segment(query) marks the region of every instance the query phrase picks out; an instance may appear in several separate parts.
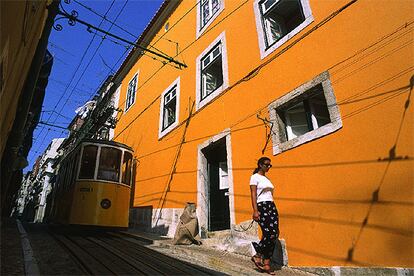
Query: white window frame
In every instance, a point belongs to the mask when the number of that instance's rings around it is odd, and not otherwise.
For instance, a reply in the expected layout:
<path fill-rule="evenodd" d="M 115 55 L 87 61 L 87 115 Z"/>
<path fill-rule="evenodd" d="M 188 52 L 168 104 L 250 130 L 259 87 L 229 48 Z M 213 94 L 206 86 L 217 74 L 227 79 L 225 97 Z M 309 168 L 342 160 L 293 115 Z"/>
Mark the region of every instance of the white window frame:
<path fill-rule="evenodd" d="M 330 134 L 342 128 L 342 122 L 339 109 L 330 80 L 330 76 L 328 72 L 323 72 L 312 80 L 300 86 L 287 94 L 276 100 L 268 106 L 271 121 L 273 124 L 272 133 L 273 151 L 273 155 L 276 155 L 288 150 L 294 148 L 303 144 Z M 301 94 L 306 94 L 309 90 L 321 83 L 326 101 L 330 119 L 330 123 L 324 125 L 297 137 L 287 140 L 285 132 L 285 125 L 277 112 L 280 107 L 301 97 L 307 98 Z"/>
<path fill-rule="evenodd" d="M 255 0 L 253 4 L 254 6 L 255 19 L 256 23 L 256 27 L 258 35 L 258 40 L 260 52 L 261 59 L 263 59 L 273 52 L 282 45 L 314 21 L 309 2 L 309 0 L 300 0 L 303 10 L 304 18 L 305 16 L 305 21 L 303 22 L 290 32 L 286 34 L 286 35 L 271 46 L 267 49 L 266 42 L 266 34 L 264 31 L 264 20 L 262 20 L 262 15 L 260 9 L 260 3 L 264 0 Z M 283 0 L 277 0 L 278 2 Z"/>
<path fill-rule="evenodd" d="M 216 13 L 211 16 L 207 23 L 203 26 L 202 27 L 201 12 L 201 4 L 203 0 L 196 0 L 197 2 L 197 9 L 196 7 L 197 13 L 197 18 L 196 35 L 196 39 L 198 39 L 203 33 L 211 24 L 221 13 L 224 9 L 224 0 L 219 0 L 220 4 L 220 8 L 219 9 Z M 210 8 L 212 7 L 212 0 L 205 0 L 209 2 Z"/>
<path fill-rule="evenodd" d="M 179 77 L 166 89 L 165 89 L 161 95 L 160 107 L 159 126 L 159 133 L 158 135 L 159 139 L 160 139 L 170 132 L 175 128 L 178 126 L 179 119 L 180 99 L 180 77 Z M 163 115 L 164 109 L 164 96 L 174 88 L 176 85 L 176 103 L 175 118 L 175 122 L 173 123 L 165 129 L 163 130 L 162 131 L 163 127 L 164 113 Z"/>
<path fill-rule="evenodd" d="M 139 71 L 137 71 L 131 79 L 130 79 L 126 88 L 126 93 L 125 108 L 125 113 L 129 110 L 130 110 L 133 105 L 135 104 L 136 100 L 136 94 L 138 85 Z M 133 93 L 134 95 L 133 101 L 128 107 L 128 101 L 130 95 L 132 95 L 128 93 L 129 88 L 130 84 L 135 77 L 136 77 L 135 90 Z"/>
<path fill-rule="evenodd" d="M 197 57 L 196 62 L 196 110 L 198 110 L 207 104 L 215 98 L 225 90 L 229 85 L 228 68 L 227 51 L 225 35 L 225 30 Z M 221 86 L 217 88 L 214 92 L 209 95 L 202 100 L 201 99 L 201 87 L 202 83 L 201 68 L 201 60 L 219 43 L 221 43 L 222 68 L 223 74 L 223 82 Z"/>

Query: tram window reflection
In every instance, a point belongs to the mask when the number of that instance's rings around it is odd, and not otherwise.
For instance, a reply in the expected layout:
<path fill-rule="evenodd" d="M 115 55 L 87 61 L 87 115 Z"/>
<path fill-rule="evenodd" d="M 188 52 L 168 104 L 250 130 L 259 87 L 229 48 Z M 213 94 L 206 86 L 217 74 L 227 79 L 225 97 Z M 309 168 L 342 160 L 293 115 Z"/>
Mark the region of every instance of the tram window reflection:
<path fill-rule="evenodd" d="M 93 145 L 88 145 L 84 147 L 82 156 L 81 165 L 79 176 L 79 179 L 93 179 L 94 177 L 95 168 L 96 164 L 96 159 L 97 151 L 98 147 Z"/>
<path fill-rule="evenodd" d="M 98 175 L 98 179 L 118 182 L 119 180 L 120 167 L 121 157 L 121 151 L 117 149 L 110 147 L 102 147 L 101 150 L 99 164 Z"/>
<path fill-rule="evenodd" d="M 132 154 L 128 152 L 125 151 L 124 156 L 122 167 L 122 183 L 129 185 L 130 185 L 131 177 L 131 170 L 132 158 Z"/>

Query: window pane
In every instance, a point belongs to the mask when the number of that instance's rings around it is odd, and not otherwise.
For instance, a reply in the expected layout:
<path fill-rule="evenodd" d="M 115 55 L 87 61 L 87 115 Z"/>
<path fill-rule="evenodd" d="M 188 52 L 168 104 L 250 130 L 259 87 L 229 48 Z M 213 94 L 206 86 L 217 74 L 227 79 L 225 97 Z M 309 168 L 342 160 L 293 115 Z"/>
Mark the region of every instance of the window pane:
<path fill-rule="evenodd" d="M 269 17 L 265 19 L 266 35 L 269 46 L 270 45 L 279 40 L 284 34 L 283 35 L 283 30 L 281 22 L 276 21 L 274 18 Z"/>
<path fill-rule="evenodd" d="M 285 111 L 286 123 L 286 128 L 288 139 L 289 140 L 304 134 L 308 132 L 310 129 L 308 125 L 308 121 L 303 101 L 291 107 Z"/>
<path fill-rule="evenodd" d="M 101 147 L 101 151 L 100 156 L 98 174 L 98 179 L 118 182 L 119 180 L 120 173 L 121 151 L 115 148 L 109 147 Z"/>
<path fill-rule="evenodd" d="M 205 59 L 204 58 L 202 62 L 203 68 L 202 66 L 203 70 L 206 66 L 207 67 L 210 62 L 210 55 L 208 55 Z"/>
<path fill-rule="evenodd" d="M 201 3 L 200 7 L 201 11 L 200 13 L 201 15 L 201 28 L 205 26 L 208 23 L 215 13 L 216 13 L 220 10 L 220 6 L 221 0 L 205 0 L 207 1 L 202 0 Z"/>
<path fill-rule="evenodd" d="M 205 98 L 213 92 L 223 84 L 223 74 L 222 65 L 221 54 L 220 57 L 210 64 L 207 68 L 202 71 L 202 92 L 201 99 Z"/>
<path fill-rule="evenodd" d="M 212 10 L 213 16 L 220 8 L 220 0 L 212 0 Z"/>
<path fill-rule="evenodd" d="M 133 104 L 135 99 L 135 95 L 137 79 L 137 75 L 135 75 L 133 79 L 129 82 L 127 92 L 126 107 L 127 109 Z"/>
<path fill-rule="evenodd" d="M 128 152 L 125 152 L 124 154 L 124 158 L 122 166 L 122 183 L 129 185 L 130 185 L 131 181 L 131 177 L 132 161 L 132 154 Z"/>
<path fill-rule="evenodd" d="M 163 114 L 164 112 L 163 121 L 163 130 L 164 130 L 174 123 L 176 119 L 176 97 L 174 97 L 170 102 L 164 105 Z"/>
<path fill-rule="evenodd" d="M 309 99 L 310 108 L 311 110 L 314 123 L 314 129 L 318 128 L 331 122 L 329 113 L 325 97 L 322 91 L 315 96 Z M 322 89 L 322 87 L 319 88 Z"/>
<path fill-rule="evenodd" d="M 263 26 L 266 36 L 266 41 L 267 47 L 269 47 L 284 36 L 292 31 L 302 23 L 305 19 L 300 1 L 301 0 L 282 0 L 274 4 L 274 1 L 264 2 L 262 5 L 263 21 Z"/>
<path fill-rule="evenodd" d="M 96 160 L 97 150 L 97 146 L 91 145 L 87 145 L 89 146 L 84 146 L 82 158 L 81 162 L 81 166 L 79 175 L 79 179 L 93 179 L 95 170 Z"/>
<path fill-rule="evenodd" d="M 267 0 L 265 1 L 264 1 L 261 3 L 262 7 L 262 11 L 265 12 L 272 6 L 276 3 L 276 0 Z"/>
<path fill-rule="evenodd" d="M 165 94 L 164 99 L 164 103 L 162 114 L 163 121 L 162 124 L 162 130 L 164 130 L 174 123 L 176 120 L 176 92 L 177 86 L 175 86 Z"/>
<path fill-rule="evenodd" d="M 201 4 L 201 18 L 202 26 L 204 26 L 208 21 L 210 17 L 209 1 L 206 1 Z"/>

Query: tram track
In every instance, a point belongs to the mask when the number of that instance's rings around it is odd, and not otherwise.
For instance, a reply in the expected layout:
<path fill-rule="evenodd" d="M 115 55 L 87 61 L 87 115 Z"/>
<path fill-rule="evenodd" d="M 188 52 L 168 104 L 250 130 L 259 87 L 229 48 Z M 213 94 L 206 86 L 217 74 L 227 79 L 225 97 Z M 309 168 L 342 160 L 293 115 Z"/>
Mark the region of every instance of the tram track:
<path fill-rule="evenodd" d="M 222 273 L 211 270 L 180 260 L 165 255 L 149 248 L 145 247 L 144 243 L 129 236 L 113 232 L 71 230 L 60 228 L 49 229 L 49 234 L 61 244 L 70 254 L 75 259 L 77 264 L 89 275 L 225 275 Z"/>

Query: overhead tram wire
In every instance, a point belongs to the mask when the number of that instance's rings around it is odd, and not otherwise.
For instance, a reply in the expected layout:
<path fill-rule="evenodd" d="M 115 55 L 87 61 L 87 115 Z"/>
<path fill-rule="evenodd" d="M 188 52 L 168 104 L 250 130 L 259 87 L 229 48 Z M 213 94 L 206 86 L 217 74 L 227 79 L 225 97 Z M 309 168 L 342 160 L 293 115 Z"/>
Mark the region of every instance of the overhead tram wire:
<path fill-rule="evenodd" d="M 181 67 L 186 68 L 187 66 L 188 65 L 182 63 L 167 55 L 161 54 L 140 45 L 134 42 L 128 40 L 122 37 L 109 32 L 104 30 L 78 18 L 78 17 L 71 14 L 65 13 L 61 11 L 58 11 L 58 15 L 62 16 L 72 21 L 88 27 L 88 28 L 102 33 L 129 44 L 141 50 L 152 54 L 156 56 L 164 59 Z"/>
<path fill-rule="evenodd" d="M 73 1 L 89 11 L 103 19 L 108 22 L 112 24 L 116 27 L 128 34 L 132 36 L 134 39 L 138 39 L 139 37 L 118 24 L 117 24 L 113 21 L 109 20 L 107 17 L 100 14 L 90 7 L 79 1 L 75 0 L 73 0 Z M 167 55 L 166 53 L 158 49 L 151 45 L 148 46 L 156 50 L 165 55 Z M 171 42 L 174 42 L 168 39 L 164 39 Z"/>
<path fill-rule="evenodd" d="M 90 41 L 87 47 L 84 51 L 80 60 L 74 72 L 63 93 L 54 107 L 53 110 L 56 110 L 57 107 L 67 91 L 75 77 L 79 69 L 82 64 L 84 59 L 92 44 L 95 38 L 95 34 Z M 105 13 L 105 17 L 107 15 L 112 8 L 116 0 L 112 0 L 111 4 L 110 5 Z M 40 147 L 43 145 L 44 141 L 46 138 L 49 131 L 48 131 L 38 146 L 37 150 L 35 151 L 39 151 Z M 43 130 L 46 128 L 44 127 L 43 126 L 40 132 L 37 136 L 36 139 L 38 139 L 43 132 Z M 103 24 L 104 20 L 100 20 L 102 21 L 99 24 L 100 27 Z M 52 115 L 51 114 L 47 120 L 48 123 L 52 116 Z"/>
<path fill-rule="evenodd" d="M 89 66 L 92 62 L 98 51 L 102 45 L 105 40 L 105 37 L 103 37 L 100 42 L 95 51 L 89 60 L 89 61 L 85 67 L 79 78 L 77 82 L 74 86 L 76 88 L 79 83 L 82 79 L 86 72 Z M 126 6 L 128 2 L 128 0 L 124 2 L 124 4 L 118 13 L 115 19 L 115 21 L 117 20 L 123 11 Z M 63 109 L 69 100 L 72 94 L 73 94 L 73 90 L 72 90 L 62 107 L 59 113 L 61 113 Z M 113 24 L 109 27 L 109 31 L 111 30 L 114 25 Z M 94 95 L 90 96 L 93 98 Z"/>
<path fill-rule="evenodd" d="M 68 82 L 66 87 L 63 93 L 56 104 L 55 105 L 54 110 L 56 109 L 60 102 L 63 98 L 65 94 L 69 88 L 77 73 L 81 65 L 82 64 L 87 52 L 88 52 L 95 38 L 95 34 L 90 41 L 81 58 L 73 74 L 72 75 L 71 80 Z M 113 0 L 110 5 L 105 14 L 105 16 L 107 15 L 112 8 L 115 2 L 115 0 Z M 99 25 L 100 26 L 103 24 L 104 20 L 102 20 Z M 52 118 L 51 117 L 50 115 L 47 121 L 48 121 Z M 42 128 L 42 130 L 38 135 L 39 137 L 43 130 Z M 43 138 L 42 142 L 44 140 Z M 76 88 L 75 86 L 74 89 Z"/>
<path fill-rule="evenodd" d="M 168 56 L 165 56 L 148 49 L 120 37 L 109 32 L 112 27 L 114 26 L 115 22 L 112 22 L 112 24 L 109 30 L 109 31 L 105 31 L 86 22 L 77 18 L 72 15 L 66 15 L 61 12 L 60 13 L 60 14 L 77 22 L 88 27 L 89 29 L 93 29 L 97 31 L 101 32 L 107 35 L 115 38 L 119 40 L 127 43 L 142 50 L 163 58 L 167 60 L 172 63 L 179 65 L 181 67 L 187 67 L 186 65 L 180 62 L 175 61 L 174 59 Z M 66 104 L 67 103 L 70 96 L 69 96 L 59 112 L 62 112 L 63 108 Z M 87 66 L 87 68 L 92 60 L 93 59 L 91 59 Z M 82 77 L 85 72 L 85 69 L 84 71 L 80 78 L 82 78 Z M 127 0 L 122 9 L 123 9 L 128 1 Z M 103 19 L 104 20 L 106 20 L 106 15 L 105 15 Z M 120 12 L 115 20 L 116 21 L 119 16 Z M 93 56 L 95 56 L 95 55 L 97 51 L 96 50 Z M 94 36 L 97 35 L 95 32 Z M 103 41 L 102 40 L 100 45 L 101 45 Z M 76 83 L 75 88 L 77 85 Z"/>

